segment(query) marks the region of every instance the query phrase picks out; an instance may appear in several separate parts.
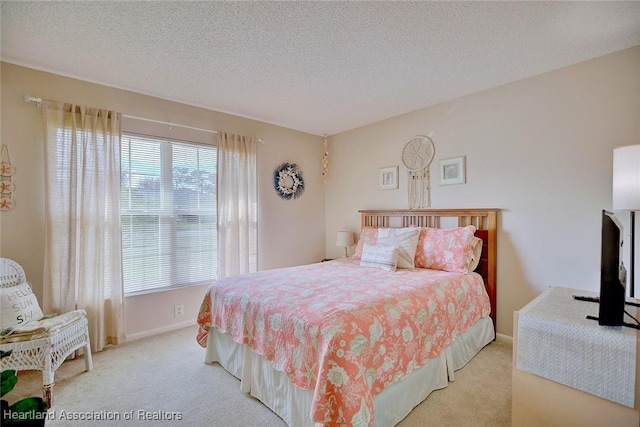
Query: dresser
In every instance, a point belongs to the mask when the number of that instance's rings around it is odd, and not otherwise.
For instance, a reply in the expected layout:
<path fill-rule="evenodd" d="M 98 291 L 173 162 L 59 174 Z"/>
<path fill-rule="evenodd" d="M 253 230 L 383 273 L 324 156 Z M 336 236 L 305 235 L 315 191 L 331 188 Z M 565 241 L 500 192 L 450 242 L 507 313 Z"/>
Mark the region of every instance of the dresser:
<path fill-rule="evenodd" d="M 640 390 L 637 369 L 640 352 L 637 330 L 633 328 L 600 326 L 596 320 L 589 320 L 587 316 L 598 316 L 598 303 L 573 300 L 572 295 L 598 296 L 597 294 L 581 290 L 557 287 L 551 287 L 519 311 L 514 312 L 513 368 L 512 375 L 512 426 L 581 426 L 631 426 L 640 427 Z M 627 311 L 637 318 L 635 307 L 627 305 Z M 625 322 L 633 322 L 626 314 Z"/>

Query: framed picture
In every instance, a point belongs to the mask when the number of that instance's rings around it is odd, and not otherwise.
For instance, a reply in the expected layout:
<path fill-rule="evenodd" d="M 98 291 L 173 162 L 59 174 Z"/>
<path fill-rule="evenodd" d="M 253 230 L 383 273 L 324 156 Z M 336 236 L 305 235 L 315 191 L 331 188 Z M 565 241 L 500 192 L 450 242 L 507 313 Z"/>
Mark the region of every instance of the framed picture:
<path fill-rule="evenodd" d="M 439 185 L 460 184 L 465 183 L 465 156 L 457 157 L 439 160 Z"/>
<path fill-rule="evenodd" d="M 379 190 L 398 189 L 398 166 L 394 166 L 390 167 L 380 168 L 379 173 Z"/>

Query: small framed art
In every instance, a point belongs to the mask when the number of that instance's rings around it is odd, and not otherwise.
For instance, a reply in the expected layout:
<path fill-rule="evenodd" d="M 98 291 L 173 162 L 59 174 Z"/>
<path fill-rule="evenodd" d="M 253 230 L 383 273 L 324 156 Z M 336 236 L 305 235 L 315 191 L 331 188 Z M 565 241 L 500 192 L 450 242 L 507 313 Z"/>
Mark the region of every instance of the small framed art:
<path fill-rule="evenodd" d="M 379 190 L 398 189 L 398 166 L 388 167 L 380 168 L 379 173 Z"/>
<path fill-rule="evenodd" d="M 439 160 L 439 185 L 462 184 L 466 182 L 465 173 L 465 155 L 457 157 Z"/>

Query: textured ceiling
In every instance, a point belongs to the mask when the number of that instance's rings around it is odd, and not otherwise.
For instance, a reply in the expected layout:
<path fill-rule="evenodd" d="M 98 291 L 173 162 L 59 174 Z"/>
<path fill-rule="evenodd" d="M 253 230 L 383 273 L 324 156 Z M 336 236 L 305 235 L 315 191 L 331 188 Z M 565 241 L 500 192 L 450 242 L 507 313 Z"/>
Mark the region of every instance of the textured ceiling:
<path fill-rule="evenodd" d="M 337 133 L 465 95 L 607 54 L 640 44 L 640 2 L 312 2 L 227 2 L 145 1 L 123 2 L 82 1 L 76 2 L 27 2 L 1 1 L 1 57 L 3 61 L 272 123 L 318 135 Z"/>

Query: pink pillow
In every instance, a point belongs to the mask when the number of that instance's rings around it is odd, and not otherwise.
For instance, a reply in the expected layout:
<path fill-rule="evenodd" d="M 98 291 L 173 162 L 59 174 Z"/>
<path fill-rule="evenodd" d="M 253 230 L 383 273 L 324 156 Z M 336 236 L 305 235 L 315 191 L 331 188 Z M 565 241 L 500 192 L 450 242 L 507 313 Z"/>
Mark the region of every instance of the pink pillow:
<path fill-rule="evenodd" d="M 468 273 L 474 247 L 473 242 L 474 234 L 476 230 L 476 226 L 470 225 L 468 226 L 448 229 L 426 228 L 422 228 L 419 238 L 415 262 L 416 267 L 441 270 L 452 272 Z"/>
<path fill-rule="evenodd" d="M 353 256 L 351 258 L 357 259 L 361 259 L 362 257 L 363 248 L 365 243 L 369 245 L 376 245 L 377 241 L 377 235 L 378 227 L 364 227 L 361 231 L 360 237 Z"/>

